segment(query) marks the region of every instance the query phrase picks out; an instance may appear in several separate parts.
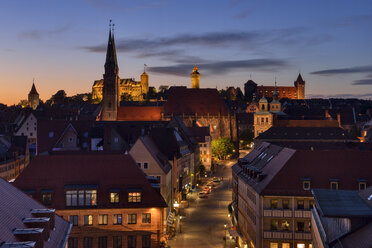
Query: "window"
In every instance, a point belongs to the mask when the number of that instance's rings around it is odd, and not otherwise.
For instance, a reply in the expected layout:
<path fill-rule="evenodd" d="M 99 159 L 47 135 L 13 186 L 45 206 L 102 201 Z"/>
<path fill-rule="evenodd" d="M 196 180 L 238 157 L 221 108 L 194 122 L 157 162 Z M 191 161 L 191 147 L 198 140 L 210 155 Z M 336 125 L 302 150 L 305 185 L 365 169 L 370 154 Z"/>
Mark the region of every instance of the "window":
<path fill-rule="evenodd" d="M 304 222 L 299 222 L 301 221 L 297 222 L 297 224 L 296 231 L 299 232 L 304 232 L 304 225 L 305 227 Z"/>
<path fill-rule="evenodd" d="M 68 248 L 78 248 L 78 238 L 76 237 L 70 237 L 68 240 Z"/>
<path fill-rule="evenodd" d="M 99 237 L 98 240 L 98 247 L 101 248 L 107 248 L 107 237 Z"/>
<path fill-rule="evenodd" d="M 68 142 L 71 143 L 73 142 L 73 138 L 71 137 L 69 137 Z"/>
<path fill-rule="evenodd" d="M 116 225 L 121 225 L 122 223 L 122 215 L 120 214 L 114 214 L 113 217 L 113 224 Z"/>
<path fill-rule="evenodd" d="M 132 235 L 128 235 L 127 237 L 128 243 L 128 248 L 136 248 L 136 236 Z"/>
<path fill-rule="evenodd" d="M 289 209 L 289 200 L 282 200 L 282 208 L 285 209 Z"/>
<path fill-rule="evenodd" d="M 93 225 L 93 216 L 91 215 L 84 215 L 84 225 L 88 226 Z"/>
<path fill-rule="evenodd" d="M 151 223 L 151 213 L 143 213 L 142 216 L 142 223 Z"/>
<path fill-rule="evenodd" d="M 137 214 L 128 214 L 128 224 L 136 224 L 137 222 Z"/>
<path fill-rule="evenodd" d="M 143 235 L 142 238 L 142 248 L 150 248 L 151 246 L 151 236 L 149 235 Z"/>
<path fill-rule="evenodd" d="M 269 118 L 267 116 L 266 118 L 266 123 L 270 122 L 269 121 Z"/>
<path fill-rule="evenodd" d="M 359 190 L 365 190 L 366 188 L 366 182 L 359 182 L 358 185 Z"/>
<path fill-rule="evenodd" d="M 310 187 L 311 185 L 309 180 L 304 180 L 303 183 L 303 189 L 306 190 L 310 190 Z"/>
<path fill-rule="evenodd" d="M 84 137 L 87 138 L 88 136 L 88 132 L 86 130 L 84 133 Z"/>
<path fill-rule="evenodd" d="M 30 136 L 32 137 L 33 136 L 33 132 L 30 132 Z"/>
<path fill-rule="evenodd" d="M 264 123 L 264 118 L 262 116 L 261 121 L 261 123 Z"/>
<path fill-rule="evenodd" d="M 110 203 L 119 203 L 120 198 L 119 195 L 120 197 L 120 192 L 110 192 Z"/>
<path fill-rule="evenodd" d="M 271 220 L 271 222 L 270 226 L 271 230 L 277 230 L 278 228 L 278 220 Z"/>
<path fill-rule="evenodd" d="M 278 243 L 270 242 L 270 248 L 278 248 Z"/>
<path fill-rule="evenodd" d="M 115 143 L 118 143 L 119 141 L 118 137 L 115 137 L 114 140 Z"/>
<path fill-rule="evenodd" d="M 334 181 L 331 181 L 330 184 L 330 189 L 333 190 L 337 190 L 338 188 L 338 182 Z"/>
<path fill-rule="evenodd" d="M 66 191 L 66 206 L 96 206 L 97 204 L 97 190 L 68 190 L 70 191 Z"/>
<path fill-rule="evenodd" d="M 98 218 L 98 224 L 101 225 L 107 225 L 108 223 L 108 215 L 99 215 Z"/>
<path fill-rule="evenodd" d="M 91 237 L 84 237 L 84 248 L 92 248 L 93 246 L 93 238 Z"/>
<path fill-rule="evenodd" d="M 290 248 L 290 243 L 282 243 L 282 248 Z"/>
<path fill-rule="evenodd" d="M 141 162 L 137 162 L 138 167 L 141 168 Z"/>
<path fill-rule="evenodd" d="M 278 207 L 278 200 L 277 199 L 273 199 L 272 201 L 271 199 L 271 208 L 273 209 L 277 209 Z"/>
<path fill-rule="evenodd" d="M 78 215 L 72 215 L 71 217 L 70 215 L 69 222 L 74 226 L 78 226 Z"/>
<path fill-rule="evenodd" d="M 128 195 L 128 202 L 134 203 L 138 203 L 141 202 L 141 193 L 139 192 L 129 192 Z"/>
<path fill-rule="evenodd" d="M 289 231 L 290 224 L 289 221 L 285 220 L 284 219 L 281 223 L 281 228 L 282 230 Z"/>
<path fill-rule="evenodd" d="M 42 192 L 41 199 L 41 200 L 43 204 L 48 206 L 52 204 L 52 192 Z"/>
<path fill-rule="evenodd" d="M 122 237 L 120 236 L 114 236 L 113 239 L 113 248 L 122 248 Z"/>
<path fill-rule="evenodd" d="M 305 244 L 301 243 L 298 243 L 296 247 L 299 248 L 305 248 Z"/>
<path fill-rule="evenodd" d="M 144 162 L 143 165 L 144 169 L 148 169 L 148 162 Z"/>
<path fill-rule="evenodd" d="M 297 209 L 304 209 L 304 200 L 298 200 L 297 203 Z"/>

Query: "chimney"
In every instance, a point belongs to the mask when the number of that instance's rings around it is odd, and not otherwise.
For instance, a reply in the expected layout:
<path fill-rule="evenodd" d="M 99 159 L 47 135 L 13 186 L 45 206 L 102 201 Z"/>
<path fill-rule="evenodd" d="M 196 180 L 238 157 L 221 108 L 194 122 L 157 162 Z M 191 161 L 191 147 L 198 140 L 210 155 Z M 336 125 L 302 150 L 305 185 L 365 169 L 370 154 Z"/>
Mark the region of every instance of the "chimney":
<path fill-rule="evenodd" d="M 13 230 L 13 234 L 17 239 L 18 240 L 23 242 L 32 241 L 36 242 L 35 248 L 43 248 L 44 243 L 43 238 L 43 233 L 44 229 L 42 228 L 28 228 L 18 229 L 18 228 Z"/>
<path fill-rule="evenodd" d="M 23 219 L 23 223 L 29 228 L 40 228 L 44 229 L 43 233 L 43 237 L 46 242 L 49 238 L 50 234 L 50 218 L 45 217 L 41 217 L 39 218 L 27 218 Z"/>
<path fill-rule="evenodd" d="M 51 219 L 49 221 L 50 229 L 53 230 L 55 226 L 55 209 L 32 209 L 31 212 L 36 218 L 40 218 L 43 217 Z"/>

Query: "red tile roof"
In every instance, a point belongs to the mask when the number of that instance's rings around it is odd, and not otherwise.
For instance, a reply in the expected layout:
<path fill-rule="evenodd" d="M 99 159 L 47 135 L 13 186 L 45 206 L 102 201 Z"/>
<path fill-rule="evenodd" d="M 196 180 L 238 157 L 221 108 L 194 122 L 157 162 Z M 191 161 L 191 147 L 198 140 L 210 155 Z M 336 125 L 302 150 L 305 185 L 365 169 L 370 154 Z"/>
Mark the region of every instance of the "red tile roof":
<path fill-rule="evenodd" d="M 2 242 L 19 242 L 12 233 L 15 228 L 27 228 L 23 222 L 23 218 L 31 218 L 36 217 L 31 214 L 31 209 L 45 209 L 45 207 L 3 179 L 0 177 L 0 246 Z M 44 248 L 64 248 L 64 239 L 67 238 L 70 228 L 68 222 L 56 215 L 55 218 L 55 230 L 51 230 L 50 235 L 50 240 L 44 243 Z"/>
<path fill-rule="evenodd" d="M 170 90 L 168 101 L 165 103 L 164 108 L 165 115 L 183 115 L 181 114 L 190 115 L 225 115 L 225 116 L 229 114 L 229 110 L 224 101 L 221 97 L 216 89 L 199 89 L 179 87 L 172 87 Z"/>
<path fill-rule="evenodd" d="M 38 156 L 34 158 L 29 165 L 17 179 L 14 185 L 23 190 L 36 190 L 35 198 L 40 200 L 40 190 L 54 189 L 54 200 L 51 206 L 57 209 L 65 209 L 65 191 L 64 187 L 67 185 L 98 185 L 97 196 L 97 208 L 128 208 L 151 207 L 166 207 L 166 204 L 160 194 L 155 191 L 145 177 L 144 173 L 140 170 L 131 156 L 120 154 L 109 154 L 97 152 L 82 154 L 70 154 L 43 156 Z M 138 188 L 142 189 L 142 202 L 134 204 L 128 203 L 126 192 L 132 188 Z M 121 190 L 121 201 L 117 205 L 109 203 L 108 191 L 113 188 Z"/>
<path fill-rule="evenodd" d="M 162 114 L 164 111 L 162 106 L 124 106 L 118 108 L 117 120 L 120 121 L 160 121 L 162 118 Z"/>

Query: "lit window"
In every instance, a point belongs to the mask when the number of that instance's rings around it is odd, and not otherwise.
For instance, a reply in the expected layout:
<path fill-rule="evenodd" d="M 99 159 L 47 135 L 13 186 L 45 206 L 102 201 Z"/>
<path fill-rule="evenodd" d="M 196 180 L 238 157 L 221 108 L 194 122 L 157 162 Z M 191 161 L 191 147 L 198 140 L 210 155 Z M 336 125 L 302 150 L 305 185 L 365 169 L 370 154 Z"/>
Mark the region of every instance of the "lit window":
<path fill-rule="evenodd" d="M 101 225 L 107 225 L 108 223 L 108 215 L 104 214 L 106 215 L 99 215 L 98 218 L 98 224 Z"/>
<path fill-rule="evenodd" d="M 311 185 L 309 180 L 305 180 L 304 182 L 303 180 L 303 189 L 306 190 L 310 190 Z"/>
<path fill-rule="evenodd" d="M 270 248 L 278 248 L 278 243 L 275 243 L 271 242 L 270 244 Z"/>
<path fill-rule="evenodd" d="M 114 214 L 113 219 L 113 224 L 116 225 L 121 225 L 122 223 L 122 215 L 120 214 Z"/>
<path fill-rule="evenodd" d="M 137 222 L 137 214 L 128 214 L 128 224 L 136 224 Z"/>
<path fill-rule="evenodd" d="M 272 200 L 271 201 L 271 208 L 273 209 L 277 209 L 278 207 L 278 200 L 276 199 Z"/>
<path fill-rule="evenodd" d="M 119 203 L 120 197 L 120 193 L 118 192 L 110 192 L 110 203 Z"/>
<path fill-rule="evenodd" d="M 282 243 L 282 248 L 290 248 L 290 243 Z"/>
<path fill-rule="evenodd" d="M 70 191 L 66 191 L 66 206 L 96 206 L 97 204 L 97 190 L 68 190 Z"/>
<path fill-rule="evenodd" d="M 281 229 L 287 231 L 289 230 L 290 225 L 289 221 L 285 220 L 281 221 Z"/>
<path fill-rule="evenodd" d="M 271 230 L 277 230 L 278 228 L 278 220 L 271 220 L 271 222 L 270 226 Z"/>
<path fill-rule="evenodd" d="M 142 216 L 142 223 L 151 223 L 151 213 L 143 213 Z"/>
<path fill-rule="evenodd" d="M 139 192 L 129 192 L 128 195 L 128 202 L 137 203 L 141 202 L 141 193 Z"/>
<path fill-rule="evenodd" d="M 84 215 L 84 225 L 91 226 L 89 225 L 93 225 L 93 216 L 91 215 Z"/>
<path fill-rule="evenodd" d="M 298 243 L 297 246 L 297 248 L 305 248 L 305 244 L 301 243 Z"/>

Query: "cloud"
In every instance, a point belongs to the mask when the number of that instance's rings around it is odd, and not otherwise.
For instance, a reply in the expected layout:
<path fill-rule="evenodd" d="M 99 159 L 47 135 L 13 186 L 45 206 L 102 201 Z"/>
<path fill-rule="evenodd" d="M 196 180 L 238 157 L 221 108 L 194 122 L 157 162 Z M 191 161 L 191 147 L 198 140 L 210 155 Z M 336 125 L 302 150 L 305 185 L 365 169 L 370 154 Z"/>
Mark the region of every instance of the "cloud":
<path fill-rule="evenodd" d="M 372 78 L 370 79 L 365 79 L 357 80 L 353 81 L 352 85 L 372 85 Z"/>
<path fill-rule="evenodd" d="M 288 67 L 289 63 L 283 60 L 275 59 L 254 59 L 250 60 L 243 60 L 221 61 L 205 63 L 198 64 L 198 67 L 201 68 L 202 73 L 206 75 L 211 74 L 218 74 L 227 73 L 235 70 L 248 69 L 254 69 L 264 71 L 276 71 Z M 194 65 L 195 64 L 179 64 L 171 66 L 151 67 L 147 70 L 154 73 L 163 74 L 181 76 L 188 76 Z"/>
<path fill-rule="evenodd" d="M 168 3 L 168 0 L 161 0 L 157 1 L 151 0 L 139 0 L 135 1 L 115 0 L 85 0 L 94 7 L 99 9 L 100 10 L 106 10 L 118 12 L 119 10 L 120 12 L 127 11 L 136 11 L 144 9 L 148 9 L 157 8 L 161 7 Z"/>
<path fill-rule="evenodd" d="M 322 94 L 307 94 L 306 97 L 309 98 L 323 98 L 327 99 L 332 98 L 349 98 L 366 99 L 371 99 L 372 97 L 372 91 L 371 93 L 357 94 L 349 94 L 351 93 L 339 94 L 328 95 Z"/>
<path fill-rule="evenodd" d="M 372 73 L 372 66 L 355 66 L 357 67 L 344 68 L 336 69 L 332 69 L 316 71 L 310 73 L 310 74 L 326 76 L 329 76 L 343 74 L 365 73 Z"/>
<path fill-rule="evenodd" d="M 51 36 L 58 35 L 67 31 L 71 28 L 72 25 L 71 24 L 67 24 L 65 25 L 52 30 L 32 30 L 20 32 L 18 35 L 18 38 L 23 40 L 24 39 L 40 40 L 47 36 Z"/>

